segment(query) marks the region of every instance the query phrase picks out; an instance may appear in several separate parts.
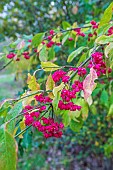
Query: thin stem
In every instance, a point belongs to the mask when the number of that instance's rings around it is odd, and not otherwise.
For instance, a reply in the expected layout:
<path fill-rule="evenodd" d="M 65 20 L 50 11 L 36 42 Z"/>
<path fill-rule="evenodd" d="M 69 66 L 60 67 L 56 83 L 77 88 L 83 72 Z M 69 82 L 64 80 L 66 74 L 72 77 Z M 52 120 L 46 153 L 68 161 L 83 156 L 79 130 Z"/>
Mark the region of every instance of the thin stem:
<path fill-rule="evenodd" d="M 23 97 L 15 100 L 16 102 L 24 99 L 25 98 L 32 96 L 39 93 L 46 92 L 52 92 L 50 90 L 46 91 L 42 90 L 40 90 L 36 91 L 36 92 Z"/>
<path fill-rule="evenodd" d="M 1 71 L 9 65 L 13 60 L 10 60 L 8 63 L 1 68 L 0 67 L 0 71 Z"/>
<path fill-rule="evenodd" d="M 31 123 L 31 125 L 27 127 L 21 131 L 16 135 L 14 137 L 16 138 L 21 134 L 25 132 L 27 130 L 33 125 Z"/>
<path fill-rule="evenodd" d="M 113 77 L 101 77 L 103 78 L 99 78 L 96 80 L 94 81 L 96 82 L 100 81 L 100 82 L 104 80 L 111 81 L 113 80 Z"/>
<path fill-rule="evenodd" d="M 60 33 L 65 33 L 66 32 L 75 30 L 75 29 L 88 28 L 93 27 L 91 26 L 81 26 L 83 27 L 72 28 L 65 30 L 60 30 Z M 55 33 L 51 36 L 53 37 L 59 33 L 58 31 L 57 33 Z M 48 39 L 48 35 L 46 38 L 45 36 L 43 40 L 47 40 Z"/>
<path fill-rule="evenodd" d="M 76 29 L 86 28 L 90 28 L 92 26 L 84 26 L 82 27 L 73 28 L 69 29 L 60 31 L 62 32 L 62 33 L 75 30 Z"/>
<path fill-rule="evenodd" d="M 33 74 L 34 77 L 35 75 L 38 71 L 44 70 L 41 68 L 36 70 L 35 70 Z"/>

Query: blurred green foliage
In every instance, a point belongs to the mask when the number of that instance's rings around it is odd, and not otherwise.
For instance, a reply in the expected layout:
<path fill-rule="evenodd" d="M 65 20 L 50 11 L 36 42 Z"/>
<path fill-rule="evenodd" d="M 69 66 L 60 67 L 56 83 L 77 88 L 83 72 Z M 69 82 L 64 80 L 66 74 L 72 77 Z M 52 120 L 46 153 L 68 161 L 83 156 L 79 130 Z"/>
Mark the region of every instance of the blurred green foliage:
<path fill-rule="evenodd" d="M 101 16 L 106 8 L 112 0 L 106 1 L 108 0 L 76 0 L 78 1 L 72 0 L 41 0 L 23 0 L 25 1 L 15 0 L 10 1 L 8 0 L 3 0 L 5 1 L 0 1 L 0 41 L 2 41 L 3 40 L 5 36 L 12 37 L 23 34 L 28 34 L 28 35 L 33 33 L 42 32 L 52 29 L 56 28 L 57 26 L 61 25 L 62 21 L 67 21 L 70 23 L 78 22 L 78 24 L 86 23 L 93 19 L 97 21 L 98 21 Z"/>

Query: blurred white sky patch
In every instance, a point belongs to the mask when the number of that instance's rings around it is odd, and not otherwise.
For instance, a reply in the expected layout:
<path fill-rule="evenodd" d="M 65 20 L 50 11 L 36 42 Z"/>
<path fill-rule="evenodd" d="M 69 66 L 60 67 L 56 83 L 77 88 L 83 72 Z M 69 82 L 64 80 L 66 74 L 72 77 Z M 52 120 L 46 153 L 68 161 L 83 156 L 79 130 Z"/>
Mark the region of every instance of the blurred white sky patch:
<path fill-rule="evenodd" d="M 51 3 L 51 4 L 53 7 L 55 3 L 54 2 L 53 0 Z"/>
<path fill-rule="evenodd" d="M 14 2 L 11 1 L 11 3 L 10 1 L 8 5 L 7 3 L 4 7 L 4 9 L 2 13 L 0 13 L 0 17 L 5 18 L 7 15 L 8 8 L 12 8 L 14 6 Z"/>

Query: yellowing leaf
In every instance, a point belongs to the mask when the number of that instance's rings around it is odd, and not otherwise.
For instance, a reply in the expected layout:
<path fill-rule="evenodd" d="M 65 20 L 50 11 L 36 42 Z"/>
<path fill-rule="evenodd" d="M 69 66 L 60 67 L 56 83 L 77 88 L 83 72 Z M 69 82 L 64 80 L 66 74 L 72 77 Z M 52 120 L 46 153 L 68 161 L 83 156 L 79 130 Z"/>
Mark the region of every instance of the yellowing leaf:
<path fill-rule="evenodd" d="M 57 96 L 58 91 L 59 92 L 64 88 L 65 84 L 63 83 L 61 83 L 61 84 L 53 89 L 53 92 L 54 96 Z"/>
<path fill-rule="evenodd" d="M 26 125 L 25 126 L 24 118 L 20 123 L 20 127 L 21 131 L 25 129 Z M 19 138 L 23 138 L 23 134 L 22 136 L 23 133 L 19 135 Z"/>
<path fill-rule="evenodd" d="M 58 103 L 60 99 L 61 91 L 64 87 L 65 85 L 66 84 L 62 83 L 58 86 L 56 88 L 55 86 L 53 90 L 54 98 L 52 102 L 55 112 L 56 111 L 58 107 Z"/>
<path fill-rule="evenodd" d="M 113 42 L 113 35 L 108 36 L 104 35 L 100 36 L 94 41 L 98 44 L 106 44 L 110 42 Z"/>
<path fill-rule="evenodd" d="M 59 69 L 61 68 L 57 65 L 51 62 L 41 62 L 41 65 L 44 71 L 54 71 Z"/>
<path fill-rule="evenodd" d="M 54 90 L 53 89 L 55 86 L 55 84 L 52 78 L 51 73 L 48 77 L 46 84 L 46 91 L 50 90 Z M 53 98 L 54 97 L 52 92 L 51 92 L 47 95 L 51 98 Z"/>
<path fill-rule="evenodd" d="M 46 86 L 46 90 L 53 90 L 53 89 L 55 86 L 55 84 L 52 78 L 52 75 L 50 74 L 47 79 Z"/>
<path fill-rule="evenodd" d="M 95 141 L 95 146 L 99 146 L 99 142 L 97 141 Z"/>
<path fill-rule="evenodd" d="M 36 80 L 35 76 L 31 76 L 29 72 L 28 75 L 27 83 L 29 88 L 29 89 L 33 91 L 39 90 L 40 88 L 39 84 L 36 82 Z"/>
<path fill-rule="evenodd" d="M 93 90 L 95 89 L 96 85 L 96 83 L 94 82 L 98 77 L 96 71 L 92 68 L 91 67 L 90 72 L 86 77 L 83 82 L 83 88 L 84 94 L 84 98 L 87 102 L 87 100 L 90 96 L 91 95 Z"/>
<path fill-rule="evenodd" d="M 109 54 L 112 49 L 113 51 L 113 43 L 110 43 L 110 44 L 106 46 L 105 50 L 105 54 L 106 58 L 108 58 L 108 54 Z"/>
<path fill-rule="evenodd" d="M 18 129 L 18 127 L 15 127 L 13 134 L 13 136 L 15 136 Z"/>
<path fill-rule="evenodd" d="M 35 101 L 35 98 L 34 97 L 36 94 L 39 94 L 38 92 L 37 93 L 33 94 L 33 92 L 32 91 L 28 91 L 27 93 L 25 93 L 22 95 L 22 98 L 24 98 L 23 101 L 22 100 L 23 107 L 27 105 L 30 105 L 33 100 Z M 28 97 L 28 96 L 30 96 Z M 25 98 L 24 97 L 25 97 Z"/>

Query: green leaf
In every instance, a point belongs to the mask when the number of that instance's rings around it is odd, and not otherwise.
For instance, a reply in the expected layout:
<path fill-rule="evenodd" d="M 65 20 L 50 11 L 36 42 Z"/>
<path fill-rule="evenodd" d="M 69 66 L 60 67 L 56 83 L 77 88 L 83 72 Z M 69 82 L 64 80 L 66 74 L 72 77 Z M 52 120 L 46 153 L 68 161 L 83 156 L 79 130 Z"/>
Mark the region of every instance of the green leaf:
<path fill-rule="evenodd" d="M 80 61 L 78 61 L 76 66 L 78 67 L 82 62 L 86 60 L 87 54 L 88 53 L 83 53 L 79 60 Z"/>
<path fill-rule="evenodd" d="M 81 106 L 82 107 L 80 111 L 78 112 L 80 112 L 79 117 L 80 115 L 81 113 L 82 115 L 82 117 L 85 121 L 88 116 L 88 110 L 89 112 L 88 107 L 88 103 L 83 99 L 81 98 L 77 100 L 76 103 L 76 104 Z M 75 111 L 75 113 L 76 113 L 76 112 Z"/>
<path fill-rule="evenodd" d="M 51 47 L 48 52 L 48 60 L 53 60 L 55 56 L 55 52 L 53 47 Z"/>
<path fill-rule="evenodd" d="M 62 45 L 65 43 L 69 36 L 69 33 L 68 33 L 63 37 L 62 41 Z"/>
<path fill-rule="evenodd" d="M 65 127 L 67 127 L 70 123 L 71 119 L 69 113 L 68 115 L 69 110 L 68 112 L 67 110 L 63 112 L 62 121 Z"/>
<path fill-rule="evenodd" d="M 16 143 L 14 139 L 11 134 L 10 134 L 6 131 L 4 129 L 0 128 L 0 170 L 16 170 L 16 163 L 17 155 L 16 151 L 17 153 Z"/>
<path fill-rule="evenodd" d="M 22 110 L 22 102 L 20 101 L 21 102 L 17 102 L 13 108 L 9 111 L 7 116 L 5 120 L 5 122 L 6 122 L 18 115 Z M 12 134 L 13 134 L 15 126 L 15 122 L 16 120 L 15 119 L 10 122 L 6 124 L 6 127 L 7 131 L 11 133 Z"/>
<path fill-rule="evenodd" d="M 93 98 L 94 96 L 98 95 L 101 90 L 101 88 L 98 88 L 94 89 L 94 91 L 92 93 Z"/>
<path fill-rule="evenodd" d="M 80 116 L 81 112 L 82 111 L 69 111 L 70 118 L 74 120 L 78 120 L 75 118 L 78 118 Z M 77 102 L 77 104 L 78 104 L 78 103 Z"/>
<path fill-rule="evenodd" d="M 6 100 L 8 99 L 4 100 L 1 104 L 0 111 L 0 116 L 6 117 L 9 110 L 10 110 L 11 106 L 11 103 L 10 105 L 11 100 Z"/>
<path fill-rule="evenodd" d="M 108 112 L 108 116 L 112 116 L 113 114 L 113 103 L 110 107 Z"/>
<path fill-rule="evenodd" d="M 91 105 L 90 108 L 91 112 L 95 115 L 97 114 L 97 107 L 95 105 Z"/>
<path fill-rule="evenodd" d="M 46 33 L 39 33 L 35 35 L 32 40 L 32 45 L 36 47 L 41 43 L 45 34 Z"/>
<path fill-rule="evenodd" d="M 106 90 L 103 90 L 101 94 L 100 99 L 101 103 L 106 105 L 108 101 L 108 94 Z"/>
<path fill-rule="evenodd" d="M 52 103 L 55 115 L 56 114 L 61 115 L 62 113 L 62 112 L 58 107 L 58 103 L 60 99 L 61 92 L 59 92 L 58 91 L 57 96 L 54 97 Z"/>
<path fill-rule="evenodd" d="M 67 62 L 70 62 L 76 57 L 85 49 L 88 47 L 79 47 L 79 48 L 71 53 L 68 57 Z"/>
<path fill-rule="evenodd" d="M 109 103 L 110 105 L 113 104 L 113 93 L 112 93 L 109 98 Z"/>
<path fill-rule="evenodd" d="M 59 69 L 61 68 L 57 65 L 51 62 L 41 62 L 41 67 L 42 67 L 44 71 L 54 71 Z"/>
<path fill-rule="evenodd" d="M 95 40 L 95 43 L 100 44 L 106 44 L 112 42 L 113 42 L 113 35 L 109 36 L 103 35 L 99 37 Z"/>
<path fill-rule="evenodd" d="M 99 27 L 103 26 L 104 24 L 109 23 L 112 17 L 112 14 L 113 2 L 112 2 L 105 11 L 103 16 L 100 22 Z"/>
<path fill-rule="evenodd" d="M 70 128 L 75 132 L 79 132 L 83 125 L 83 121 L 82 118 L 79 118 L 78 120 L 79 122 L 72 120 L 71 120 L 70 124 Z"/>
<path fill-rule="evenodd" d="M 64 30 L 66 30 L 66 29 L 71 27 L 71 26 L 68 22 L 64 21 L 63 20 L 62 25 Z"/>
<path fill-rule="evenodd" d="M 83 120 L 86 120 L 88 116 L 88 111 L 89 111 L 87 102 L 84 100 L 82 100 L 81 104 L 82 108 L 81 109 Z"/>
<path fill-rule="evenodd" d="M 44 45 L 39 53 L 39 57 L 40 61 L 44 62 L 47 61 L 47 53 L 46 46 Z"/>

